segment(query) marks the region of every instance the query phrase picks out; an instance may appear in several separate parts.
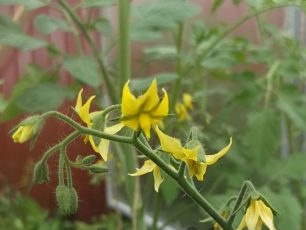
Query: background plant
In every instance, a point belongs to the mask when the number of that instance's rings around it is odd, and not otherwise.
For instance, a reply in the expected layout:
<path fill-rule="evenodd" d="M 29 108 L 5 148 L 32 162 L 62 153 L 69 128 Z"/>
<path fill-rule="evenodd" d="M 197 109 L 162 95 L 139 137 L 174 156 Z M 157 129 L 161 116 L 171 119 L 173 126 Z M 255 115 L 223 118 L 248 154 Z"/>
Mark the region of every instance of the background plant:
<path fill-rule="evenodd" d="M 74 34 L 76 44 L 80 44 L 80 34 L 86 38 L 92 52 L 87 53 L 80 48 L 78 55 L 71 56 L 64 53 L 55 44 L 23 34 L 18 25 L 7 17 L 1 16 L 0 42 L 4 45 L 9 45 L 26 50 L 31 50 L 41 47 L 47 48 L 54 62 L 50 69 L 44 70 L 36 66 L 30 66 L 27 72 L 18 83 L 10 99 L 3 108 L 3 119 L 8 119 L 20 113 L 44 112 L 56 108 L 66 99 L 75 94 L 80 85 L 87 85 L 92 88 L 99 99 L 98 106 L 105 107 L 108 100 L 114 103 L 119 101 L 121 88 L 126 79 L 132 76 L 138 80 L 132 81 L 133 90 L 143 91 L 150 81 L 147 71 L 154 63 L 168 62 L 170 68 L 165 71 L 159 71 L 154 74 L 159 83 L 171 89 L 171 99 L 173 107 L 184 91 L 193 94 L 195 108 L 192 112 L 192 120 L 188 120 L 177 126 L 174 119 L 170 118 L 166 124 L 167 129 L 174 133 L 181 133 L 177 137 L 186 137 L 184 130 L 191 125 L 201 126 L 200 139 L 211 149 L 217 149 L 229 135 L 235 137 L 235 148 L 222 166 L 222 171 L 216 169 L 215 177 L 212 171 L 203 184 L 198 185 L 204 193 L 209 195 L 211 200 L 221 203 L 238 188 L 244 178 L 249 178 L 277 205 L 276 209 L 280 212 L 279 229 L 303 229 L 305 195 L 304 138 L 305 119 L 304 98 L 304 49 L 299 42 L 283 34 L 280 29 L 266 24 L 264 12 L 277 8 L 294 5 L 304 10 L 306 4 L 302 1 L 233 1 L 237 4 L 248 3 L 248 12 L 236 24 L 224 26 L 218 25 L 211 27 L 193 18 L 200 12 L 193 2 L 174 1 L 148 1 L 143 4 L 133 4 L 130 12 L 130 5 L 124 1 L 118 1 L 120 24 L 124 26 L 131 13 L 131 28 L 123 26 L 119 27 L 120 40 L 105 14 L 96 18 L 87 14 L 88 18 L 76 17 L 78 11 L 86 9 L 89 13 L 93 8 L 113 6 L 117 1 L 84 1 L 72 9 L 63 1 L 52 2 L 36 1 L 22 1 L 29 11 L 47 4 L 62 14 L 61 18 L 52 18 L 46 15 L 38 15 L 35 20 L 35 26 L 43 35 L 59 30 Z M 254 44 L 245 38 L 227 36 L 252 16 L 256 19 L 261 40 L 260 44 Z M 165 199 L 169 206 L 182 196 L 174 185 L 161 187 L 161 194 L 156 199 Z M 132 68 L 130 44 L 137 42 L 144 44 L 143 52 L 146 58 Z M 140 194 L 138 182 L 129 177 L 127 184 L 121 177 L 120 183 L 125 184 L 128 203 L 132 204 L 136 194 Z M 63 86 L 58 84 L 61 69 L 67 70 L 75 80 L 71 86 Z M 94 32 L 102 33 L 109 46 L 98 52 L 98 45 L 93 38 Z M 130 161 L 126 165 L 118 164 L 124 173 L 133 171 L 136 162 Z M 128 162 L 120 152 L 123 147 L 115 146 L 118 157 L 123 162 Z M 215 1 L 212 11 L 217 11 L 224 1 Z M 250 64 L 260 64 L 262 70 L 256 71 L 250 68 Z M 146 206 L 144 197 L 141 208 L 137 209 L 140 217 Z M 177 210 L 175 219 L 186 213 L 172 206 Z M 118 50 L 119 56 L 114 58 L 111 51 Z M 291 215 L 281 215 L 290 209 Z M 119 78 L 121 84 L 115 84 Z M 116 65 L 118 59 L 120 64 Z"/>

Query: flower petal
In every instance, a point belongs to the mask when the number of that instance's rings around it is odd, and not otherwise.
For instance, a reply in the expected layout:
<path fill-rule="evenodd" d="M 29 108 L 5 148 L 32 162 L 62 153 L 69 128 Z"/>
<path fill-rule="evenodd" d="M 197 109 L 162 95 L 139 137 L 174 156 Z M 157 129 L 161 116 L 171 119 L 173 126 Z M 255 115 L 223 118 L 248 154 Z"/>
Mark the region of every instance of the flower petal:
<path fill-rule="evenodd" d="M 256 205 L 256 201 L 252 200 L 251 199 L 251 203 L 246 212 L 245 217 L 245 221 L 247 226 L 249 230 L 255 230 L 256 227 L 259 220 L 259 216 L 258 209 Z"/>
<path fill-rule="evenodd" d="M 146 113 L 141 113 L 139 116 L 139 120 L 140 126 L 144 133 L 147 139 L 151 138 L 150 137 L 151 122 L 151 120 L 150 116 Z"/>
<path fill-rule="evenodd" d="M 187 160 L 187 164 L 189 172 L 189 176 L 191 177 L 196 176 L 197 180 L 199 181 L 203 181 L 205 173 L 207 168 L 207 163 L 197 162 L 193 160 Z"/>
<path fill-rule="evenodd" d="M 121 108 L 122 114 L 123 117 L 127 116 L 131 116 L 139 113 L 139 108 L 137 104 L 137 100 L 136 98 L 131 92 L 128 85 L 129 83 L 129 81 L 127 81 L 123 87 L 122 96 Z"/>
<path fill-rule="evenodd" d="M 83 87 L 78 93 L 77 99 L 75 107 L 75 109 L 78 113 L 80 109 L 81 109 L 82 105 L 82 99 Z"/>
<path fill-rule="evenodd" d="M 269 229 L 270 230 L 276 230 L 276 229 L 273 222 L 273 214 L 271 210 L 268 206 L 265 205 L 263 201 L 259 200 L 260 201 L 257 201 L 259 209 L 259 214 L 263 222 Z"/>
<path fill-rule="evenodd" d="M 183 96 L 183 100 L 184 104 L 188 109 L 192 110 L 193 108 L 193 100 L 191 95 L 187 93 L 184 93 Z"/>
<path fill-rule="evenodd" d="M 160 168 L 156 166 L 153 171 L 154 183 L 154 188 L 156 192 L 158 192 L 160 185 L 163 181 L 163 177 L 162 179 Z"/>
<path fill-rule="evenodd" d="M 155 108 L 158 105 L 159 101 L 156 78 L 154 79 L 149 87 L 144 94 L 140 96 L 137 98 L 137 102 L 142 111 L 148 112 Z"/>
<path fill-rule="evenodd" d="M 184 153 L 184 149 L 181 144 L 180 140 L 177 139 L 172 137 L 165 134 L 157 127 L 156 128 L 156 132 L 159 138 L 162 150 L 169 153 L 173 154 L 174 157 L 178 159 L 183 159 L 186 157 Z"/>
<path fill-rule="evenodd" d="M 125 117 L 121 119 L 121 123 L 122 123 L 126 126 L 134 130 L 134 131 L 138 131 L 139 127 L 139 121 L 138 116 L 132 116 L 128 117 Z"/>
<path fill-rule="evenodd" d="M 207 155 L 205 156 L 206 162 L 209 165 L 216 163 L 218 160 L 220 158 L 226 154 L 229 150 L 232 144 L 232 138 L 230 138 L 230 140 L 229 144 L 217 153 L 213 155 Z"/>
<path fill-rule="evenodd" d="M 243 230 L 246 226 L 245 216 L 244 215 L 239 225 L 236 230 Z"/>
<path fill-rule="evenodd" d="M 164 96 L 158 105 L 154 110 L 150 112 L 150 116 L 160 118 L 166 117 L 168 115 L 169 109 L 169 102 L 168 95 L 165 89 L 163 89 L 164 95 Z"/>
<path fill-rule="evenodd" d="M 135 173 L 129 174 L 131 176 L 140 176 L 148 173 L 153 171 L 156 166 L 154 162 L 150 160 L 146 160 L 141 168 L 138 169 L 137 168 Z"/>

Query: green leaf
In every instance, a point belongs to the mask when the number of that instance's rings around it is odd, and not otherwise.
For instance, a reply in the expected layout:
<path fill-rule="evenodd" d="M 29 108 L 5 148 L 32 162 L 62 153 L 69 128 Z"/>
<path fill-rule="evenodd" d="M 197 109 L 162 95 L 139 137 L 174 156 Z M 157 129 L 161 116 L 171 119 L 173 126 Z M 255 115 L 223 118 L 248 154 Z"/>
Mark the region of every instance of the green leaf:
<path fill-rule="evenodd" d="M 144 49 L 144 53 L 149 59 L 154 60 L 171 60 L 176 59 L 177 55 L 177 52 L 175 47 L 171 46 L 156 46 L 158 47 L 154 47 L 146 48 Z"/>
<path fill-rule="evenodd" d="M 147 1 L 142 4 L 137 4 L 133 10 L 134 21 L 132 22 L 131 33 L 132 38 L 139 41 L 147 41 L 162 37 L 161 32 L 168 29 L 172 29 L 176 27 L 178 23 L 182 22 L 195 15 L 200 9 L 190 2 L 177 0 L 155 0 L 153 1 Z"/>
<path fill-rule="evenodd" d="M 114 0 L 84 0 L 81 6 L 82 8 L 99 7 L 103 8 L 104 7 L 109 7 L 115 5 L 116 1 Z"/>
<path fill-rule="evenodd" d="M 285 112 L 290 119 L 296 126 L 297 127 L 301 129 L 306 130 L 306 109 L 304 104 L 306 100 L 305 96 L 300 94 L 298 90 L 295 86 L 290 85 L 286 85 L 282 89 L 278 94 L 277 103 L 276 103 L 278 107 L 281 111 Z"/>
<path fill-rule="evenodd" d="M 171 178 L 169 176 L 165 176 L 165 178 L 166 182 L 162 183 L 160 187 L 160 191 L 167 205 L 168 206 L 172 204 L 175 201 L 179 194 L 180 190 L 177 185 L 176 181 L 175 181 Z"/>
<path fill-rule="evenodd" d="M 214 0 L 211 10 L 212 14 L 213 13 L 220 8 L 220 6 L 226 1 L 222 0 Z"/>
<path fill-rule="evenodd" d="M 72 31 L 72 29 L 66 21 L 57 18 L 53 18 L 47 15 L 41 14 L 36 17 L 34 22 L 35 26 L 41 33 L 45 34 L 49 34 L 59 29 L 66 32 L 71 31 Z"/>
<path fill-rule="evenodd" d="M 29 36 L 23 33 L 18 25 L 9 18 L 5 16 L 0 16 L 0 44 L 12 46 L 20 49 L 24 51 L 34 50 L 35 49 L 40 48 L 47 45 L 47 43 L 46 42 Z"/>
<path fill-rule="evenodd" d="M 257 166 L 261 166 L 266 164 L 271 157 L 273 156 L 275 149 L 279 144 L 280 137 L 279 124 L 279 119 L 278 115 L 275 111 L 268 109 L 264 109 L 264 110 L 250 114 L 248 118 L 248 132 L 246 136 L 246 140 L 249 145 L 248 156 L 252 159 L 254 159 Z"/>
<path fill-rule="evenodd" d="M 0 4 L 9 5 L 14 5 L 18 4 L 23 5 L 29 10 L 34 10 L 41 7 L 45 6 L 49 4 L 49 0 L 44 1 L 38 0 L 0 0 Z"/>
<path fill-rule="evenodd" d="M 16 103 L 17 107 L 23 110 L 23 111 L 31 113 L 44 112 L 58 108 L 62 104 L 65 99 L 67 95 L 65 88 L 55 83 L 40 83 L 30 88 L 22 94 L 17 98 Z"/>
<path fill-rule="evenodd" d="M 63 67 L 76 79 L 94 88 L 98 88 L 101 83 L 101 79 L 97 70 L 97 66 L 95 60 L 89 57 L 66 57 L 63 62 Z"/>
<path fill-rule="evenodd" d="M 102 34 L 108 37 L 110 37 L 112 34 L 112 28 L 110 23 L 108 19 L 103 17 L 101 17 L 99 18 L 93 22 L 93 28 Z"/>
<path fill-rule="evenodd" d="M 7 105 L 7 102 L 1 93 L 0 96 L 0 114 L 3 113 L 3 112 L 5 109 Z"/>

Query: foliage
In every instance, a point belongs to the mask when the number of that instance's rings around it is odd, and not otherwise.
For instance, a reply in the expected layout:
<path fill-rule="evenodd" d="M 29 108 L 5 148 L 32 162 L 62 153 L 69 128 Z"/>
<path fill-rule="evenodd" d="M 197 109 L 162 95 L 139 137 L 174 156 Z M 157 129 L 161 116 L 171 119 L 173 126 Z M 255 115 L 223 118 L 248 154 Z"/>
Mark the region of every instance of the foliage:
<path fill-rule="evenodd" d="M 141 93 L 146 90 L 153 78 L 157 79 L 158 84 L 168 89 L 171 105 L 169 117 L 164 122 L 165 130 L 184 140 L 190 127 L 195 126 L 199 128 L 198 136 L 208 154 L 221 147 L 229 136 L 233 136 L 234 144 L 231 154 L 227 155 L 225 162 L 211 169 L 203 183 L 195 182 L 197 188 L 217 204 L 223 202 L 237 190 L 245 178 L 250 179 L 275 205 L 279 215 L 276 219 L 278 229 L 302 230 L 305 225 L 305 178 L 306 170 L 303 164 L 306 158 L 305 147 L 306 115 L 304 90 L 306 67 L 304 63 L 306 50 L 300 42 L 280 29 L 267 23 L 266 13 L 274 9 L 295 6 L 302 11 L 306 10 L 305 1 L 295 0 L 244 1 L 240 0 L 230 1 L 235 5 L 247 5 L 247 11 L 237 22 L 227 25 L 222 24 L 208 25 L 201 18 L 199 6 L 192 1 L 170 0 L 147 1 L 129 6 L 126 12 L 126 22 L 131 27 L 127 38 L 128 46 L 141 44 L 141 58 L 132 64 L 132 72 L 121 76 L 122 62 L 131 66 L 131 57 L 123 61 L 113 53 L 127 50 L 125 45 L 117 41 L 123 31 L 116 32 L 109 14 L 103 14 L 95 17 L 90 14 L 91 10 L 98 8 L 112 12 L 114 4 L 120 8 L 120 1 L 104 0 L 87 0 L 67 9 L 64 1 L 0 1 L 0 4 L 24 4 L 27 10 L 33 10 L 47 4 L 59 10 L 60 16 L 37 15 L 34 21 L 35 27 L 40 34 L 39 38 L 24 33 L 19 23 L 4 15 L 0 15 L 0 44 L 14 47 L 26 51 L 46 49 L 54 62 L 48 71 L 34 65 L 28 66 L 26 73 L 16 85 L 8 101 L 0 98 L 0 110 L 3 120 L 7 120 L 20 114 L 43 113 L 57 108 L 66 100 L 77 94 L 78 89 L 84 85 L 92 89 L 99 99 L 97 103 L 97 107 L 104 108 L 110 103 L 114 104 L 120 102 L 121 83 L 125 76 L 133 76 L 130 85 L 132 91 Z M 144 209 L 150 213 L 154 206 L 148 197 L 154 196 L 154 200 L 163 200 L 167 209 L 174 210 L 168 214 L 161 209 L 160 214 L 165 224 L 178 222 L 186 217 L 190 224 L 208 228 L 212 223 L 199 223 L 198 220 L 206 218 L 207 214 L 200 211 L 190 217 L 184 210 L 186 206 L 191 210 L 195 208 L 185 199 L 174 181 L 170 181 L 161 185 L 160 193 L 157 197 L 144 186 L 138 190 L 137 179 L 125 178 L 126 174 L 132 172 L 137 164 L 136 158 L 128 158 L 134 151 L 122 145 L 115 145 L 116 150 L 114 168 L 119 171 L 117 183 L 129 204 L 133 206 L 134 193 L 142 197 L 135 219 L 143 217 Z M 55 32 L 68 33 L 73 35 L 79 49 L 76 54 L 68 54 L 56 44 L 51 44 L 44 36 Z M 175 114 L 175 104 L 182 101 L 181 95 L 186 92 L 192 94 L 195 108 L 190 112 L 191 119 L 178 123 Z M 244 37 L 238 37 L 231 33 L 250 19 L 254 19 L 260 42 L 256 44 Z M 74 81 L 70 86 L 59 85 L 61 70 L 68 71 Z M 226 1 L 222 0 L 214 0 L 211 9 L 211 16 L 221 10 Z M 102 50 L 93 38 L 97 34 L 103 37 L 105 44 Z M 86 40 L 90 48 L 90 53 L 83 49 L 81 37 Z M 73 17 L 84 10 L 89 14 L 79 18 Z M 161 67 L 156 69 L 153 76 L 148 70 L 156 66 Z M 148 177 L 143 184 L 153 184 Z M 290 210 L 290 215 L 283 214 Z"/>

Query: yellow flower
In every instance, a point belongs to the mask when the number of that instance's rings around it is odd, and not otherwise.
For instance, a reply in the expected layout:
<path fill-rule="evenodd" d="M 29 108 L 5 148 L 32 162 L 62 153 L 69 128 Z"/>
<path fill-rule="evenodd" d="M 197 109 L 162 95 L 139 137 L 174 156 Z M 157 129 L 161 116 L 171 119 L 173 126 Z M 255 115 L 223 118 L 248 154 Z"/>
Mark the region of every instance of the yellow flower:
<path fill-rule="evenodd" d="M 124 86 L 122 94 L 122 103 L 121 107 L 122 111 L 122 116 L 121 120 L 124 125 L 136 131 L 141 129 L 144 133 L 147 139 L 151 138 L 150 137 L 150 132 L 152 125 L 158 124 L 168 115 L 169 107 L 168 97 L 167 93 L 163 88 L 164 95 L 162 99 L 159 99 L 157 88 L 157 83 L 155 79 L 154 79 L 149 87 L 146 92 L 142 95 L 136 98 L 131 92 L 128 85 L 129 83 L 128 81 Z"/>
<path fill-rule="evenodd" d="M 89 113 L 91 103 L 95 96 L 91 96 L 83 105 L 82 95 L 83 89 L 81 89 L 78 94 L 75 110 L 78 114 L 81 120 L 85 123 L 86 123 L 88 128 L 92 128 L 93 124 L 93 120 L 95 116 L 100 115 L 101 111 Z M 84 140 L 85 142 L 89 141 L 92 147 L 95 152 L 99 153 L 104 161 L 107 161 L 109 145 L 109 140 L 103 139 L 102 138 L 98 144 L 95 143 L 94 138 L 92 135 L 86 135 Z M 112 134 L 112 135 L 118 132 L 122 129 L 123 125 L 122 123 L 119 123 L 109 127 L 104 127 L 103 132 L 107 133 L 108 134 Z"/>
<path fill-rule="evenodd" d="M 225 155 L 229 150 L 231 146 L 232 142 L 232 138 L 230 138 L 229 144 L 217 153 L 213 155 L 205 155 L 205 162 L 198 162 L 198 153 L 200 146 L 190 149 L 183 147 L 181 143 L 178 139 L 172 137 L 165 134 L 156 126 L 156 132 L 159 138 L 161 145 L 162 150 L 166 152 L 171 153 L 175 158 L 185 162 L 187 165 L 189 170 L 189 174 L 191 177 L 195 176 L 199 181 L 203 180 L 208 165 L 211 165 L 217 162 L 219 158 Z"/>
<path fill-rule="evenodd" d="M 193 99 L 191 95 L 187 93 L 184 93 L 183 96 L 183 102 L 186 107 L 191 110 L 192 110 L 194 106 L 193 105 Z"/>
<path fill-rule="evenodd" d="M 250 205 L 247 209 L 245 214 L 240 224 L 237 229 L 238 230 L 243 230 L 246 226 L 248 230 L 261 230 L 263 224 L 270 230 L 276 230 L 276 229 L 273 222 L 273 214 L 271 209 L 267 206 L 265 204 L 262 200 L 258 200 L 252 199 L 250 203 Z"/>
<path fill-rule="evenodd" d="M 162 184 L 163 179 L 161 175 L 161 173 L 160 169 L 154 162 L 150 160 L 146 160 L 141 168 L 135 170 L 137 170 L 135 173 L 131 174 L 128 175 L 133 176 L 140 176 L 146 174 L 150 172 L 153 172 L 154 182 L 154 188 L 156 192 L 158 192 L 161 182 Z"/>
<path fill-rule="evenodd" d="M 34 126 L 32 125 L 20 125 L 17 130 L 12 134 L 12 137 L 15 143 L 23 143 L 30 139 L 34 134 Z"/>
<path fill-rule="evenodd" d="M 184 104 L 180 103 L 177 103 L 175 107 L 176 114 L 177 114 L 179 122 L 180 121 L 189 120 L 190 118 L 189 114 Z"/>

